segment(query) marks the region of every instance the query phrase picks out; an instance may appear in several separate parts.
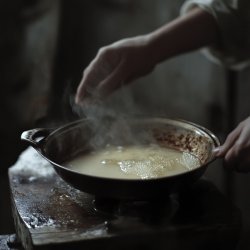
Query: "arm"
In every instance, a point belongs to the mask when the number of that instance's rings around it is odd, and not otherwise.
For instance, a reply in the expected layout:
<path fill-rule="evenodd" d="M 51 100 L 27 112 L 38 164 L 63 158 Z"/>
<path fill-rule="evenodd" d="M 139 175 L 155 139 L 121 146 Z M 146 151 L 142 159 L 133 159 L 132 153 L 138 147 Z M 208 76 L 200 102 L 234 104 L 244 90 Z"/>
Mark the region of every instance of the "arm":
<path fill-rule="evenodd" d="M 187 52 L 198 49 L 202 47 L 211 45 L 217 42 L 218 38 L 218 29 L 216 21 L 212 15 L 203 10 L 199 8 L 195 8 L 184 16 L 180 17 L 150 34 L 150 42 L 156 56 L 157 62 L 159 62 L 174 56 Z"/>
<path fill-rule="evenodd" d="M 199 8 L 195 8 L 186 15 L 179 18 L 148 34 L 127 39 L 124 39 L 105 47 L 101 48 L 95 58 L 85 70 L 81 82 L 78 87 L 76 95 L 76 103 L 80 103 L 88 96 L 105 96 L 119 87 L 132 81 L 132 80 L 151 72 L 156 65 L 162 61 L 179 54 L 197 49 L 215 43 L 218 36 L 217 25 L 214 17 L 203 10 Z"/>

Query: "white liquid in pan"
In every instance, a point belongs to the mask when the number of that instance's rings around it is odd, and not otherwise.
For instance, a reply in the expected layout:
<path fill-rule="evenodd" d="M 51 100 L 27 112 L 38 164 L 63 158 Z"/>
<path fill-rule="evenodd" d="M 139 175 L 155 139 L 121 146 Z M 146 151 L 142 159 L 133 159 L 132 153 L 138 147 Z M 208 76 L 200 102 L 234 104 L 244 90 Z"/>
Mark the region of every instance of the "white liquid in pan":
<path fill-rule="evenodd" d="M 137 146 L 115 147 L 110 146 L 105 148 L 104 150 L 96 151 L 92 152 L 87 155 L 82 155 L 67 163 L 65 165 L 75 171 L 88 175 L 103 177 L 125 179 L 145 179 L 161 177 L 173 175 L 185 172 L 200 166 L 200 162 L 199 159 L 188 153 L 178 151 L 153 145 L 147 146 Z"/>

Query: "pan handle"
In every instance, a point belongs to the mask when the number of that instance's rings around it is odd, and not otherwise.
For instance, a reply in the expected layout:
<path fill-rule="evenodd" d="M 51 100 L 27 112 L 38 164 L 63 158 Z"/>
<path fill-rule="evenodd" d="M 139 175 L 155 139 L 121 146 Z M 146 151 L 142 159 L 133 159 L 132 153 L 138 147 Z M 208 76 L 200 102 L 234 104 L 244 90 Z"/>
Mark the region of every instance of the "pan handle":
<path fill-rule="evenodd" d="M 41 141 L 47 137 L 53 130 L 54 129 L 41 128 L 37 128 L 35 129 L 24 131 L 21 135 L 21 140 L 28 142 L 30 145 L 36 148 L 39 147 Z"/>

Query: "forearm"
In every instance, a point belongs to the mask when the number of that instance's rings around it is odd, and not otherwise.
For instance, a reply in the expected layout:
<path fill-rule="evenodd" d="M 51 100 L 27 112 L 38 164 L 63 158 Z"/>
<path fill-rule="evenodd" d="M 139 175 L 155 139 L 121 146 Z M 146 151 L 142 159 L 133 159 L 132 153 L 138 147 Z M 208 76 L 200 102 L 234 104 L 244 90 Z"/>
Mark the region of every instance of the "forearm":
<path fill-rule="evenodd" d="M 188 13 L 187 15 L 178 18 L 153 32 L 148 35 L 148 40 L 149 48 L 152 53 L 151 55 L 153 60 L 157 63 L 174 56 L 187 52 L 198 49 L 202 47 L 210 45 L 217 42 L 218 38 L 218 29 L 217 24 L 213 16 L 208 13 L 200 8 L 196 8 Z"/>

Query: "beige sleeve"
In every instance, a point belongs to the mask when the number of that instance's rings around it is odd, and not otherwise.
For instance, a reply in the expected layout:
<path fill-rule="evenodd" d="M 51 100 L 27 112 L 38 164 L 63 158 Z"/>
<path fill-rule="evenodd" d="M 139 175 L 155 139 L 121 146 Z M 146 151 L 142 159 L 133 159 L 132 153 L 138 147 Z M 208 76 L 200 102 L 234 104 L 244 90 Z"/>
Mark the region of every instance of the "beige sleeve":
<path fill-rule="evenodd" d="M 206 48 L 202 50 L 206 55 L 207 57 L 216 62 L 224 65 L 228 67 L 236 69 L 240 69 L 250 64 L 250 0 L 187 0 L 183 5 L 181 9 L 181 15 L 183 15 L 193 8 L 197 6 L 207 11 L 212 15 L 213 15 L 218 23 L 220 34 L 219 44 L 217 44 L 212 47 Z"/>

